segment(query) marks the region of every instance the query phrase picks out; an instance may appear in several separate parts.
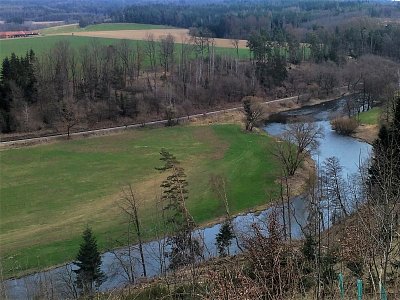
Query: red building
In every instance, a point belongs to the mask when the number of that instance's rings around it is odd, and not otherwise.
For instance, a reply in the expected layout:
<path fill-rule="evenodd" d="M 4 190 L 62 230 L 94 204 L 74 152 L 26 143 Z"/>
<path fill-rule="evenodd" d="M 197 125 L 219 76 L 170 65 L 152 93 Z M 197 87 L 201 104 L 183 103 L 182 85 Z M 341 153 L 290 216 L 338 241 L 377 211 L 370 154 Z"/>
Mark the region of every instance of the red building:
<path fill-rule="evenodd" d="M 35 36 L 39 34 L 37 32 L 29 31 L 11 31 L 9 32 L 0 32 L 0 39 L 14 38 L 23 37 Z"/>

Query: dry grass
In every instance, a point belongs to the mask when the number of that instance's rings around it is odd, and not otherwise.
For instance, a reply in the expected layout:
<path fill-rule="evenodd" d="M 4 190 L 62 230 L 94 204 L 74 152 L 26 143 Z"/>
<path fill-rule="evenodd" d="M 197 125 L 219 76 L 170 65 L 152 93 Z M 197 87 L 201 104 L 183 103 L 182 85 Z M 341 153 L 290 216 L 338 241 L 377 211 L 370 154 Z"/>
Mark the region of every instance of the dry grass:
<path fill-rule="evenodd" d="M 379 130 L 379 126 L 377 125 L 369 125 L 361 124 L 361 126 L 360 124 L 353 135 L 352 133 L 352 136 L 359 139 L 371 144 L 377 139 Z"/>

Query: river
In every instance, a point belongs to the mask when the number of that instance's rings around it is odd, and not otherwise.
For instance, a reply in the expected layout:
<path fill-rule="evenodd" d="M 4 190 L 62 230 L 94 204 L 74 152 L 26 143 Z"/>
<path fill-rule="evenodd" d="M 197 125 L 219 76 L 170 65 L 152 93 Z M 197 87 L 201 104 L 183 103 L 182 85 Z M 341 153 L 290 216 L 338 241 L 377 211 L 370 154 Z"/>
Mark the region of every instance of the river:
<path fill-rule="evenodd" d="M 278 135 L 284 130 L 286 121 L 292 117 L 301 116 L 311 117 L 323 129 L 324 137 L 320 142 L 318 149 L 313 155 L 313 159 L 317 162 L 323 162 L 327 157 L 336 156 L 343 167 L 345 177 L 357 172 L 359 164 L 370 156 L 371 145 L 353 138 L 339 135 L 332 130 L 329 120 L 333 116 L 340 114 L 344 103 L 343 99 L 336 100 L 310 107 L 306 107 L 277 114 L 271 119 L 278 120 L 268 124 L 264 127 L 265 131 L 272 135 Z M 71 292 L 71 285 L 67 283 L 71 278 L 70 274 L 75 265 L 69 264 L 68 265 L 16 279 L 8 280 L 3 282 L 6 298 L 11 299 L 32 299 L 40 294 L 46 293 L 56 299 L 70 298 Z M 142 271 L 136 246 L 132 246 L 130 249 L 126 248 L 117 250 L 112 253 L 108 251 L 102 255 L 102 271 L 107 275 L 107 279 L 100 287 L 100 291 L 109 291 L 127 285 L 128 277 L 120 261 L 116 256 L 126 262 L 128 249 L 136 261 L 134 270 L 135 276 L 140 277 Z M 169 248 L 165 244 L 165 239 L 154 241 L 143 244 L 147 275 L 151 277 L 159 275 L 165 268 L 165 264 L 168 264 L 168 259 L 162 255 Z M 263 226 L 263 222 L 275 207 L 259 212 L 236 216 L 233 220 L 233 225 L 237 235 L 246 234 L 253 223 L 257 223 Z M 217 249 L 215 243 L 216 236 L 220 229 L 221 224 L 217 224 L 210 227 L 197 229 L 192 235 L 202 240 L 204 244 L 204 257 L 209 258 L 217 255 Z M 292 200 L 294 214 L 291 231 L 294 238 L 302 238 L 301 225 L 305 224 L 307 216 L 304 197 L 297 197 Z M 230 254 L 238 253 L 240 249 L 240 241 L 233 242 L 229 250 Z"/>

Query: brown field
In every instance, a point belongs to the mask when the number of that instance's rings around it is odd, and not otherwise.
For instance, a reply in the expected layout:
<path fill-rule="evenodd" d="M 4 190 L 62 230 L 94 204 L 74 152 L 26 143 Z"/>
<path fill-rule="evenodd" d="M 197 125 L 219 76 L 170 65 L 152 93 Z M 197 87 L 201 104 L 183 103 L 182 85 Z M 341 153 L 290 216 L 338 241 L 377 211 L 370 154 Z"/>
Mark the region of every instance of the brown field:
<path fill-rule="evenodd" d="M 153 35 L 155 39 L 171 34 L 175 39 L 176 43 L 180 43 L 183 41 L 188 41 L 193 38 L 189 35 L 189 29 L 151 29 L 149 30 L 127 30 L 105 31 L 96 31 L 78 32 L 74 32 L 73 35 L 78 36 L 92 37 L 107 38 L 122 39 L 135 40 L 146 40 L 149 34 Z M 214 38 L 215 46 L 219 47 L 230 48 L 234 48 L 232 40 L 228 39 L 224 39 Z M 239 48 L 243 49 L 247 47 L 246 46 L 247 40 L 239 40 Z M 64 33 L 62 34 L 56 34 L 59 35 L 70 35 L 73 33 Z"/>
<path fill-rule="evenodd" d="M 31 23 L 32 25 L 49 26 L 56 26 L 54 25 L 61 26 L 65 26 L 65 21 L 45 21 L 41 22 L 33 21 Z"/>

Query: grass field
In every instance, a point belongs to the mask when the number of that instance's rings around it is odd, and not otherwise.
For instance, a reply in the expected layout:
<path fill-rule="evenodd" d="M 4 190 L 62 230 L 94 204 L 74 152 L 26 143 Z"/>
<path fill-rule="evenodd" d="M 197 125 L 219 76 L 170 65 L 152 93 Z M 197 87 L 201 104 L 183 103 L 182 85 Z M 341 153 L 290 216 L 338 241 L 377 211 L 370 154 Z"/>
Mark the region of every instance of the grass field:
<path fill-rule="evenodd" d="M 172 152 L 181 162 L 187 173 L 190 193 L 188 207 L 198 224 L 202 224 L 224 214 L 223 206 L 216 198 L 210 188 L 209 181 L 212 174 L 224 175 L 227 181 L 227 192 L 232 213 L 239 212 L 267 202 L 266 192 L 276 193 L 279 189 L 275 183 L 277 163 L 267 149 L 273 143 L 273 139 L 263 134 L 245 134 L 238 125 L 215 125 L 211 126 L 185 126 L 169 128 L 132 130 L 122 134 L 61 142 L 51 144 L 1 151 L 0 194 L 0 239 L 3 273 L 6 277 L 18 275 L 71 260 L 77 252 L 81 233 L 87 223 L 94 228 L 101 250 L 114 245 L 111 241 L 120 238 L 126 226 L 124 217 L 118 205 L 121 195 L 121 189 L 129 183 L 133 184 L 141 203 L 140 210 L 146 237 L 150 238 L 155 234 L 150 230 L 156 221 L 154 211 L 161 181 L 165 176 L 154 168 L 160 166 L 159 151 L 163 147 Z"/>
<path fill-rule="evenodd" d="M 101 45 L 117 45 L 121 40 L 109 38 L 100 38 L 88 37 L 74 36 L 49 36 L 26 38 L 14 39 L 0 40 L 0 63 L 6 56 L 10 56 L 13 51 L 17 56 L 25 55 L 28 50 L 32 49 L 39 55 L 49 50 L 56 45 L 57 42 L 62 41 L 68 41 L 72 47 L 78 50 L 81 48 L 94 42 L 98 43 Z M 236 50 L 232 48 L 216 48 L 216 53 L 221 54 L 236 56 Z M 249 49 L 239 49 L 239 56 L 242 58 L 249 58 Z M 144 46 L 146 42 L 145 41 L 127 40 L 133 46 L 138 44 Z M 176 44 L 176 53 L 178 54 L 180 50 L 181 44 Z"/>
<path fill-rule="evenodd" d="M 90 25 L 81 29 L 78 24 L 74 24 L 66 25 L 51 27 L 40 30 L 40 34 L 56 34 L 77 32 L 88 31 L 103 31 L 126 30 L 138 30 L 157 29 L 172 28 L 174 27 L 163 25 L 142 24 L 132 23 L 105 23 L 101 24 Z"/>
<path fill-rule="evenodd" d="M 360 113 L 359 116 L 359 122 L 363 124 L 371 125 L 375 125 L 379 123 L 379 119 L 381 114 L 382 109 L 378 107 L 376 107 L 364 112 Z"/>

